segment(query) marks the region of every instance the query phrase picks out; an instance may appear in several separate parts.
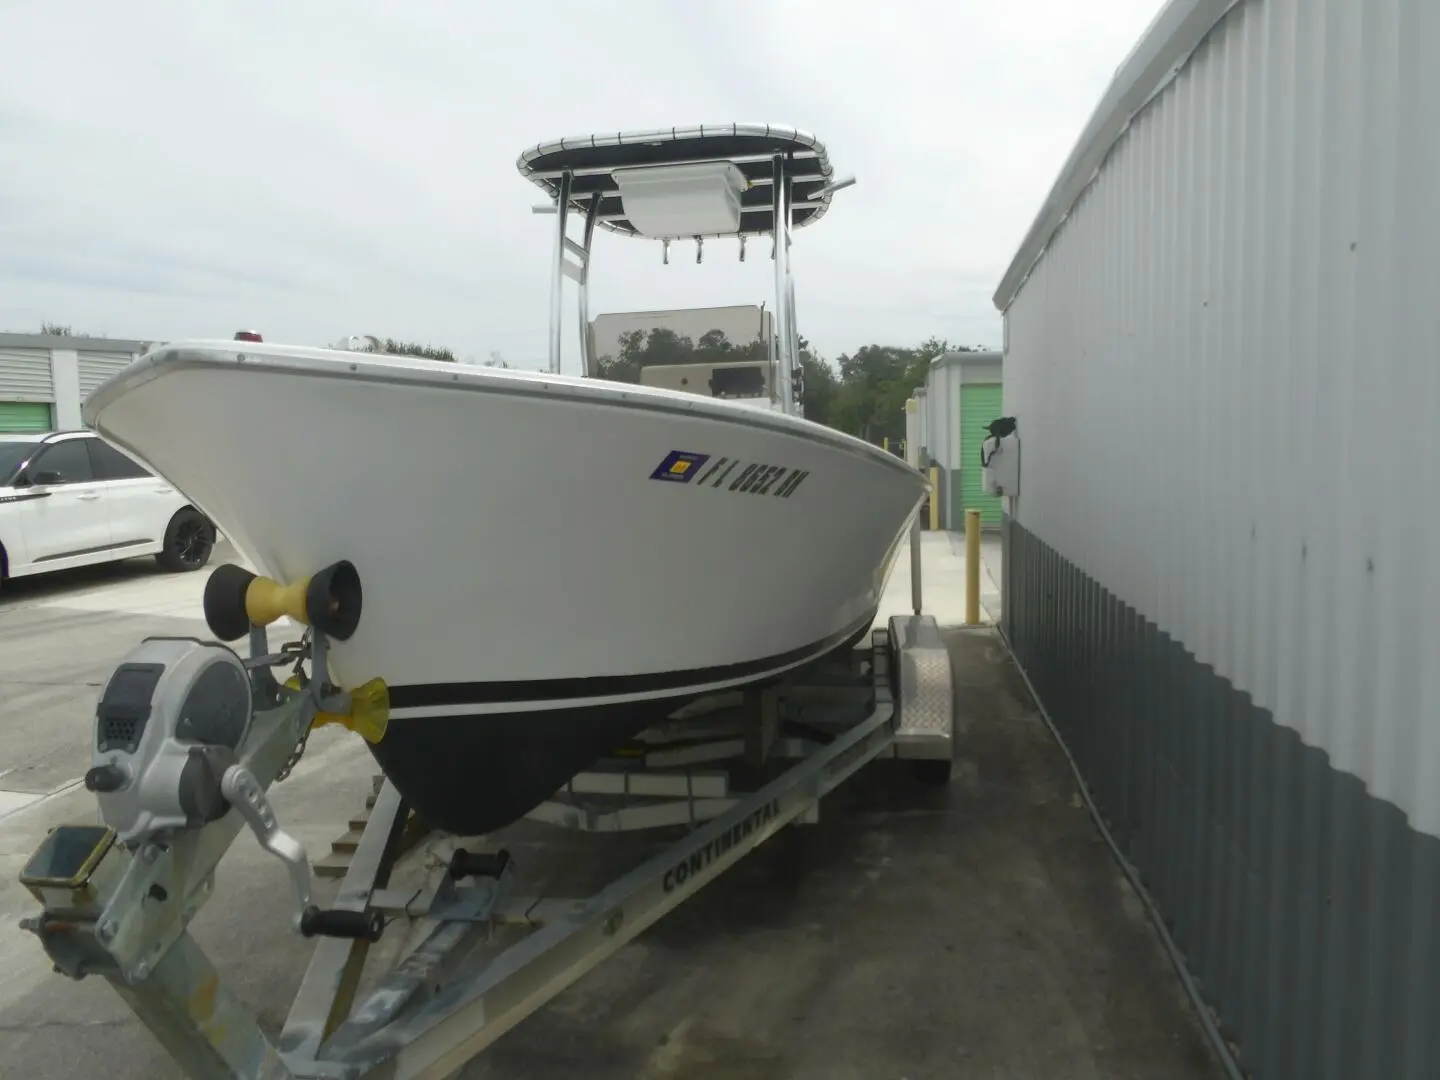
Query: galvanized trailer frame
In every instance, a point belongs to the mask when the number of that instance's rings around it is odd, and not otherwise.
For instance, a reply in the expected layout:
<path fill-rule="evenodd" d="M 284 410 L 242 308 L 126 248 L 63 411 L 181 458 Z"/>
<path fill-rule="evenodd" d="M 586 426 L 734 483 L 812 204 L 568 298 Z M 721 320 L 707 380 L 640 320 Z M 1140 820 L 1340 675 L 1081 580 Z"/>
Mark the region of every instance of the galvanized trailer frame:
<path fill-rule="evenodd" d="M 296 659 L 296 650 L 269 653 L 263 627 L 252 630 L 249 670 L 258 693 L 252 722 L 221 787 L 235 813 L 124 845 L 104 824 L 66 825 L 52 832 L 20 877 L 45 909 L 22 925 L 37 935 L 59 971 L 76 979 L 98 974 L 109 982 L 191 1078 L 199 1080 L 344 1080 L 446 1077 L 789 823 L 814 820 L 822 798 L 876 757 L 910 757 L 921 780 L 947 782 L 954 749 L 954 699 L 949 657 L 934 619 L 920 613 L 918 526 L 911 536 L 914 614 L 894 617 L 863 646 L 757 693 L 716 699 L 645 736 L 639 751 L 583 773 L 531 816 L 554 825 L 598 831 L 691 824 L 677 842 L 585 899 L 512 896 L 513 871 L 506 853 L 457 850 L 437 884 L 421 891 L 389 888 L 410 814 L 388 782 L 379 792 L 331 910 L 320 913 L 310 898 L 310 866 L 301 847 L 281 830 L 264 792 L 292 765 L 319 710 L 339 707 L 325 692 L 325 635 L 311 629 L 304 643 L 311 677 L 299 694 L 279 691 L 267 669 Z M 245 824 L 291 869 L 299 933 L 320 938 L 279 1039 L 269 1040 L 253 1014 L 229 990 L 187 927 L 212 891 L 215 867 Z M 409 922 L 419 941 L 363 1000 L 355 1000 L 368 951 L 386 920 Z M 781 770 L 754 790 L 735 792 L 722 762 L 733 759 Z M 479 967 L 465 955 L 501 927 L 530 931 Z M 66 847 L 80 854 L 56 861 Z"/>

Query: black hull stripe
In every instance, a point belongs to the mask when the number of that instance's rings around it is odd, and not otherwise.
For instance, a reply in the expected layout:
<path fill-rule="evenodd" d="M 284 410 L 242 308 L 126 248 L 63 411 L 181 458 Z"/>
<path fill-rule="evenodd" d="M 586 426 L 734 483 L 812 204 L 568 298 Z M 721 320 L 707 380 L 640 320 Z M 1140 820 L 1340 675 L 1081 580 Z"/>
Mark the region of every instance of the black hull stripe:
<path fill-rule="evenodd" d="M 390 704 L 393 709 L 581 699 L 604 698 L 613 696 L 661 694 L 709 684 L 762 676 L 766 673 L 833 650 L 858 636 L 873 622 L 879 607 L 847 628 L 811 644 L 770 657 L 729 665 L 636 675 L 583 677 L 564 679 L 438 683 L 392 686 L 389 690 Z"/>

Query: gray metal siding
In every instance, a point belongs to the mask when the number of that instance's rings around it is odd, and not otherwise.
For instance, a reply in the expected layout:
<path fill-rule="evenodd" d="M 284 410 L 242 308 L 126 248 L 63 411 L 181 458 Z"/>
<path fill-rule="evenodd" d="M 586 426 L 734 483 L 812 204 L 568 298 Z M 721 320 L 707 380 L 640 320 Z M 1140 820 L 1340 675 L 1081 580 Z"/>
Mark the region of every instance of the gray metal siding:
<path fill-rule="evenodd" d="M 10 349 L 0 348 L 0 399 L 11 400 L 50 401 L 54 400 L 54 390 L 50 351 L 41 349 Z"/>
<path fill-rule="evenodd" d="M 1440 1073 L 1440 679 L 1440 548 L 1439 277 L 1432 271 L 1440 237 L 1440 142 L 1434 138 L 1433 102 L 1440 100 L 1440 3 L 1423 0 L 1247 0 L 1210 27 L 1196 20 L 1227 5 L 1176 0 L 1157 21 L 1157 32 L 1191 34 L 1177 74 L 1134 114 L 1095 160 L 1099 172 L 1061 208 L 1064 220 L 1019 255 L 996 301 L 1006 306 L 1005 410 L 1019 419 L 1023 485 L 1006 528 L 1006 634 L 1172 926 L 1203 989 L 1257 1080 L 1434 1080 Z M 1151 63 L 1168 51 L 1151 40 L 1127 64 Z"/>
<path fill-rule="evenodd" d="M 1435 1080 L 1440 1067 L 1440 839 L 1416 830 L 1399 808 L 1368 793 L 1360 782 L 1167 634 L 1013 519 L 1005 520 L 1003 630 L 1017 658 L 1066 743 L 1117 842 L 1164 913 L 1168 930 L 1248 1075 L 1257 1080 Z"/>

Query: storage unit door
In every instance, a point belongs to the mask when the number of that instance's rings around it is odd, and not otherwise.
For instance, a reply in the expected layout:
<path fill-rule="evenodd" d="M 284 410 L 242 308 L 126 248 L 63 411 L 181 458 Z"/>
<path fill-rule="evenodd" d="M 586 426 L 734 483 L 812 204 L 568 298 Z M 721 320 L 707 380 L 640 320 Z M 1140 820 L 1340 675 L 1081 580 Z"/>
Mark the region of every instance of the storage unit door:
<path fill-rule="evenodd" d="M 54 394 L 53 377 L 50 350 L 33 348 L 29 349 L 0 349 L 0 400 L 15 401 L 53 401 Z"/>
<path fill-rule="evenodd" d="M 0 400 L 0 433 L 43 433 L 52 430 L 52 405 L 47 402 L 20 402 Z"/>
<path fill-rule="evenodd" d="M 49 349 L 0 349 L 0 432 L 9 433 L 45 432 L 53 429 L 53 376 Z"/>
<path fill-rule="evenodd" d="M 103 381 L 130 364 L 133 358 L 129 353 L 87 352 L 80 352 L 77 356 L 80 398 L 82 403 Z"/>
<path fill-rule="evenodd" d="M 982 526 L 1000 526 L 1002 519 L 1001 497 L 983 494 L 980 458 L 982 444 L 987 436 L 989 423 L 1003 415 L 1003 388 L 1001 384 L 966 384 L 961 386 L 961 442 L 962 448 L 961 493 L 964 509 L 979 509 Z M 952 526 L 963 531 L 963 517 Z"/>

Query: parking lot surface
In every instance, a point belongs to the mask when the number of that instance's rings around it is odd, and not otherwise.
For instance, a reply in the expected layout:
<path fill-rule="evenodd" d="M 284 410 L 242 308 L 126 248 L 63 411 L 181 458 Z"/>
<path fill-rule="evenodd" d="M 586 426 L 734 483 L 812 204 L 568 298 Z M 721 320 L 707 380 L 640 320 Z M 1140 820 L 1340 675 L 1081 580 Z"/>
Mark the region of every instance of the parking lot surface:
<path fill-rule="evenodd" d="M 992 629 L 948 631 L 956 672 L 961 752 L 949 790 L 918 787 L 903 769 L 869 769 L 826 800 L 818 824 L 787 829 L 506 1036 L 459 1075 L 468 1078 L 699 1080 L 966 1080 L 1208 1080 L 1222 1076 L 1137 899 L 1082 808 L 1073 779 Z M 0 790 L 0 959 L 0 1077 L 157 1080 L 181 1074 L 102 980 L 75 983 L 53 973 L 36 940 L 15 926 L 35 905 L 14 879 L 49 826 L 93 817 L 93 798 L 77 783 L 86 768 L 94 699 L 113 665 L 145 634 L 206 634 L 199 607 L 204 575 L 169 576 L 140 561 L 0 590 Z M 288 931 L 290 897 L 284 867 L 243 835 L 221 866 L 215 895 L 193 928 L 232 986 L 277 1032 L 308 961 L 308 948 Z M 271 792 L 282 821 L 318 857 L 362 805 L 374 763 L 356 736 L 328 727 L 317 732 L 294 775 Z M 633 864 L 669 837 L 576 836 L 526 822 L 501 836 L 528 882 L 568 890 L 604 880 Z"/>

